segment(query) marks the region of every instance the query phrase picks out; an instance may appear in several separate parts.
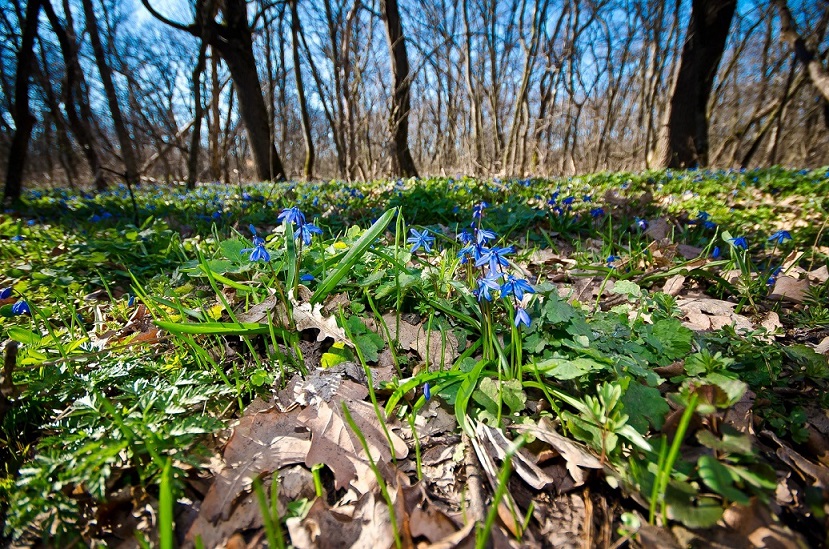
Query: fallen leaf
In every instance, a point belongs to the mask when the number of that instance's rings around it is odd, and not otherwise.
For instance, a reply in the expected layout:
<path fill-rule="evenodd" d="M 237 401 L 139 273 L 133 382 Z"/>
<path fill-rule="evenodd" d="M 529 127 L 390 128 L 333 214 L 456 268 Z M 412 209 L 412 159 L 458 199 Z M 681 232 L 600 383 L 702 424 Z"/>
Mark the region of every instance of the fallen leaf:
<path fill-rule="evenodd" d="M 682 275 L 678 274 L 673 276 L 666 281 L 663 287 L 662 292 L 672 296 L 678 295 L 681 291 L 683 287 L 686 277 Z"/>
<path fill-rule="evenodd" d="M 278 302 L 275 295 L 270 295 L 260 303 L 251 307 L 246 312 L 237 312 L 235 316 L 236 316 L 239 322 L 246 323 L 260 323 L 266 320 L 268 314 L 276 308 Z"/>
<path fill-rule="evenodd" d="M 686 244 L 679 244 L 677 247 L 677 251 L 684 259 L 689 260 L 694 259 L 699 257 L 703 251 L 703 249 L 695 246 L 691 246 Z"/>
<path fill-rule="evenodd" d="M 773 433 L 769 431 L 763 431 L 761 434 L 773 440 L 779 447 L 776 453 L 779 458 L 795 470 L 815 480 L 814 485 L 825 490 L 829 489 L 829 467 L 815 463 L 807 459 L 784 443 Z"/>
<path fill-rule="evenodd" d="M 774 287 L 768 299 L 777 300 L 786 300 L 795 303 L 802 303 L 809 289 L 809 283 L 808 279 L 799 280 L 793 277 L 787 276 L 781 276 L 775 280 Z"/>
<path fill-rule="evenodd" d="M 713 329 L 718 329 L 733 323 L 737 329 L 754 329 L 751 321 L 746 317 L 733 312 L 736 304 L 721 300 L 710 298 L 688 298 L 677 300 L 677 304 L 685 315 L 687 322 L 682 323 L 690 328 L 698 330 Z M 704 327 L 707 320 L 709 328 Z M 702 318 L 703 313 L 707 318 Z"/>
<path fill-rule="evenodd" d="M 335 487 L 339 489 L 352 486 L 361 494 L 369 492 L 376 484 L 376 480 L 368 464 L 368 458 L 357 435 L 353 432 L 343 416 L 342 403 L 346 404 L 353 420 L 366 442 L 373 461 L 381 471 L 388 466 L 392 458 L 401 459 L 408 455 L 408 447 L 400 437 L 389 429 L 392 447 L 390 451 L 390 442 L 381 426 L 381 422 L 385 423 L 386 417 L 378 418 L 371 403 L 346 398 L 336 395 L 330 402 L 322 401 L 313 407 L 309 406 L 302 411 L 296 419 L 311 432 L 311 445 L 304 457 L 305 464 L 310 467 L 320 463 L 324 464 L 331 469 L 335 477 Z"/>
<path fill-rule="evenodd" d="M 220 519 L 227 520 L 239 495 L 248 490 L 256 477 L 279 469 L 285 466 L 303 462 L 311 446 L 310 435 L 298 426 L 299 410 L 285 413 L 272 409 L 267 412 L 248 415 L 242 417 L 232 434 L 224 450 L 224 459 L 226 466 L 216 478 L 202 504 L 201 514 L 208 522 L 215 522 Z"/>
<path fill-rule="evenodd" d="M 602 463 L 596 457 L 579 444 L 559 434 L 550 420 L 546 418 L 541 418 L 536 426 L 526 425 L 516 425 L 515 430 L 525 430 L 533 434 L 541 440 L 547 443 L 565 459 L 567 469 L 577 486 L 584 484 L 587 478 L 587 473 L 582 469 L 603 469 Z"/>
<path fill-rule="evenodd" d="M 649 224 L 648 229 L 645 230 L 644 234 L 655 240 L 661 240 L 666 238 L 670 232 L 670 224 L 663 218 L 658 218 L 653 220 Z"/>
<path fill-rule="evenodd" d="M 826 264 L 819 268 L 809 272 L 807 274 L 808 279 L 812 282 L 818 284 L 822 284 L 829 280 L 829 269 Z"/>

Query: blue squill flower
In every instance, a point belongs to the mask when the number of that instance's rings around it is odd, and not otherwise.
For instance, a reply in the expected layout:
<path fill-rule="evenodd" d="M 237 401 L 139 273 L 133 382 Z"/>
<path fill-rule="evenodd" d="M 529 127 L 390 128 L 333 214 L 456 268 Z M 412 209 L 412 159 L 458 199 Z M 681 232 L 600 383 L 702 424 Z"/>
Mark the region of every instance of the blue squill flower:
<path fill-rule="evenodd" d="M 4 300 L 9 298 L 12 294 L 12 288 L 8 287 L 9 288 L 3 288 L 0 292 L 0 300 Z"/>
<path fill-rule="evenodd" d="M 508 275 L 505 282 L 501 286 L 500 290 L 503 297 L 514 295 L 517 300 L 522 300 L 525 293 L 535 293 L 533 288 L 526 280 L 517 278 L 512 275 Z"/>
<path fill-rule="evenodd" d="M 15 303 L 12 307 L 12 313 L 15 315 L 31 314 L 30 307 L 26 301 L 21 300 Z"/>
<path fill-rule="evenodd" d="M 570 196 L 568 197 L 567 197 L 562 200 L 562 204 L 566 206 L 570 206 L 574 202 L 575 198 L 576 197 Z"/>
<path fill-rule="evenodd" d="M 429 382 L 425 382 L 423 388 L 423 394 L 426 401 L 429 401 L 431 398 L 431 390 Z"/>
<path fill-rule="evenodd" d="M 252 240 L 254 247 L 264 246 L 265 242 L 264 238 L 259 237 L 256 229 L 253 224 L 249 224 L 249 229 L 252 234 Z"/>
<path fill-rule="evenodd" d="M 498 281 L 499 276 L 491 274 L 489 275 L 478 279 L 478 289 L 474 292 L 480 302 L 482 298 L 487 301 L 492 301 L 492 293 L 490 292 L 500 290 L 500 285 Z"/>
<path fill-rule="evenodd" d="M 604 215 L 605 212 L 604 212 L 603 208 L 599 207 L 590 210 L 590 215 L 595 219 L 596 219 Z"/>
<path fill-rule="evenodd" d="M 641 230 L 647 230 L 649 226 L 647 220 L 637 217 L 635 217 L 635 225 Z"/>
<path fill-rule="evenodd" d="M 481 218 L 483 214 L 483 210 L 489 206 L 488 202 L 483 201 L 473 207 L 473 218 L 477 219 Z"/>
<path fill-rule="evenodd" d="M 741 236 L 731 240 L 731 243 L 734 247 L 744 249 L 744 250 L 748 248 L 748 246 L 746 238 L 742 236 Z"/>
<path fill-rule="evenodd" d="M 414 245 L 410 250 L 412 254 L 422 247 L 426 253 L 430 253 L 432 244 L 435 238 L 431 236 L 426 229 L 421 232 L 413 228 L 409 230 L 411 235 L 406 241 Z"/>
<path fill-rule="evenodd" d="M 720 257 L 721 251 L 719 246 L 714 246 L 714 247 L 711 253 L 711 258 L 716 259 Z"/>
<path fill-rule="evenodd" d="M 286 208 L 277 216 L 277 221 L 301 225 L 305 224 L 305 217 L 303 213 L 296 207 L 289 207 L 291 208 Z"/>
<path fill-rule="evenodd" d="M 488 243 L 490 241 L 494 240 L 497 236 L 495 232 L 487 229 L 478 229 L 476 232 L 476 239 L 478 244 L 481 245 Z"/>
<path fill-rule="evenodd" d="M 301 238 L 303 243 L 307 246 L 311 244 L 313 234 L 322 234 L 323 231 L 320 228 L 313 224 L 307 223 L 303 223 L 300 227 L 295 236 L 297 238 Z"/>
<path fill-rule="evenodd" d="M 471 232 L 470 234 L 468 230 L 464 230 L 456 236 L 458 237 L 457 238 L 462 244 L 467 245 L 472 242 L 473 238 Z"/>
<path fill-rule="evenodd" d="M 269 253 L 264 246 L 258 245 L 252 248 L 243 249 L 241 252 L 244 253 L 250 253 L 249 261 L 254 262 L 260 261 L 269 262 L 271 258 Z"/>
<path fill-rule="evenodd" d="M 475 266 L 478 267 L 488 264 L 491 273 L 495 273 L 499 270 L 499 266 L 504 267 L 509 266 L 509 262 L 504 256 L 514 252 L 513 246 L 507 247 L 494 247 L 490 249 L 483 249 L 480 257 L 475 261 Z"/>
<path fill-rule="evenodd" d="M 789 232 L 784 230 L 779 230 L 768 238 L 768 241 L 773 241 L 777 244 L 782 244 L 787 240 L 791 240 L 792 238 Z"/>
<path fill-rule="evenodd" d="M 305 282 L 311 282 L 315 280 L 314 276 L 310 274 L 304 274 L 300 276 L 300 281 Z"/>
<path fill-rule="evenodd" d="M 514 323 L 515 327 L 520 327 L 521 323 L 528 327 L 530 326 L 531 322 L 531 318 L 524 308 L 518 307 L 515 312 L 515 316 Z"/>

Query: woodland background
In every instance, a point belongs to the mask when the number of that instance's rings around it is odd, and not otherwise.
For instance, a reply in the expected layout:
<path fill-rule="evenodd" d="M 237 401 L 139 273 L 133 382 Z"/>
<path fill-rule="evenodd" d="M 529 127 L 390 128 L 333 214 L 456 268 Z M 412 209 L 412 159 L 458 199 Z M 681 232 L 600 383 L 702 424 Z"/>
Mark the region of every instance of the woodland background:
<path fill-rule="evenodd" d="M 28 0 L 1 0 L 0 27 L 0 173 L 6 174 L 5 200 L 12 203 L 25 185 L 105 186 L 123 179 L 135 184 L 143 177 L 174 181 L 242 181 L 289 178 L 370 179 L 391 176 L 472 174 L 497 177 L 560 176 L 605 170 L 640 170 L 659 167 L 749 168 L 780 164 L 814 168 L 829 163 L 829 77 L 825 68 L 829 2 L 766 0 L 685 1 L 627 0 L 255 0 Z"/>

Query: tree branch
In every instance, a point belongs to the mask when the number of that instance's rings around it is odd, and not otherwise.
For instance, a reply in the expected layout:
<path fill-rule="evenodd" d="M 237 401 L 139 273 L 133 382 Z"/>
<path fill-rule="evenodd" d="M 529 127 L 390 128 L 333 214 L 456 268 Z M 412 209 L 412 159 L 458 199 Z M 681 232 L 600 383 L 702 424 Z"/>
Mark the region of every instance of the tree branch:
<path fill-rule="evenodd" d="M 786 0 L 772 0 L 779 14 L 781 29 L 781 37 L 790 44 L 794 51 L 796 60 L 806 67 L 810 78 L 814 86 L 825 99 L 829 102 L 829 73 L 816 53 L 808 47 L 805 40 L 799 33 Z"/>
<path fill-rule="evenodd" d="M 153 8 L 149 0 L 141 0 L 142 5 L 158 20 L 167 25 L 180 30 L 187 32 L 196 36 L 200 35 L 198 27 L 195 23 L 188 25 L 174 21 L 166 17 Z"/>

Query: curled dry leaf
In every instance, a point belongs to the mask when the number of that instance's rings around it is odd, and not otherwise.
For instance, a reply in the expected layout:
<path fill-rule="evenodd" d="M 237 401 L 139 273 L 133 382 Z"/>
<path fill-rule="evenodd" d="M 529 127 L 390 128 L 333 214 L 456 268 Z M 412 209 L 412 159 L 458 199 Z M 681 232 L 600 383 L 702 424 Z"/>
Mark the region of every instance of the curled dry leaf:
<path fill-rule="evenodd" d="M 679 294 L 683 288 L 686 277 L 680 274 L 673 276 L 666 281 L 663 287 L 662 291 L 668 295 L 675 296 Z"/>
<path fill-rule="evenodd" d="M 722 328 L 733 323 L 737 329 L 753 329 L 753 325 L 747 317 L 734 313 L 735 304 L 721 300 L 709 298 L 689 298 L 677 300 L 677 304 L 685 315 L 686 320 L 682 323 L 688 328 L 699 331 Z"/>
<path fill-rule="evenodd" d="M 586 481 L 587 475 L 584 469 L 599 469 L 603 467 L 600 461 L 586 449 L 577 443 L 568 439 L 557 432 L 552 422 L 546 418 L 541 418 L 536 426 L 526 425 L 515 425 L 516 430 L 525 430 L 532 433 L 541 440 L 547 443 L 565 459 L 567 469 L 577 486 L 582 485 Z"/>

